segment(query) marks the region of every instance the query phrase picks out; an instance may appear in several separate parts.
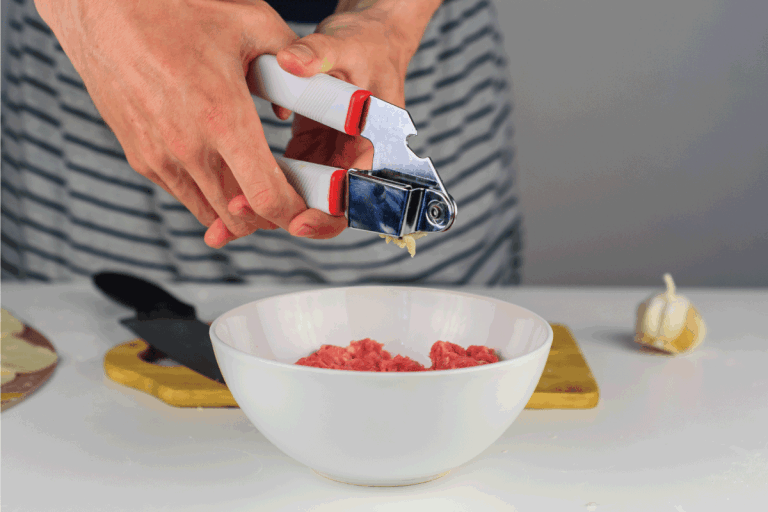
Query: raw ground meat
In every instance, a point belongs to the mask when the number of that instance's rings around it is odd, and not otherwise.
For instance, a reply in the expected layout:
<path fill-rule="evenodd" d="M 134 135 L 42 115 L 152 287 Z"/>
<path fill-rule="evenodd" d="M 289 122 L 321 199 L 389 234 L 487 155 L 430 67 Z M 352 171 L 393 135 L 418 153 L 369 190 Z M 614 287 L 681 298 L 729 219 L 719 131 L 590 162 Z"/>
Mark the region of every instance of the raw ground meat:
<path fill-rule="evenodd" d="M 499 358 L 492 349 L 484 346 L 470 346 L 466 349 L 454 343 L 438 341 L 433 344 L 430 351 L 431 367 L 427 368 L 407 357 L 399 355 L 392 357 L 390 353 L 383 349 L 383 344 L 367 338 L 362 340 L 351 342 L 347 348 L 331 345 L 324 345 L 317 351 L 309 356 L 300 359 L 294 364 L 320 368 L 360 371 L 393 372 L 427 371 L 463 368 L 498 362 Z"/>

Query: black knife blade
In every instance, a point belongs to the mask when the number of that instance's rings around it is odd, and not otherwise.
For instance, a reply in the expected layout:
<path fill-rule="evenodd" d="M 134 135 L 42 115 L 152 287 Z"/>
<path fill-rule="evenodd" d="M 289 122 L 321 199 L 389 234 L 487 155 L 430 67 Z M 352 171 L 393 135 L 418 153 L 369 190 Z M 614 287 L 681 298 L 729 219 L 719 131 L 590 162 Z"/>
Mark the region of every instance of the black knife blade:
<path fill-rule="evenodd" d="M 192 319 L 196 318 L 196 312 L 194 307 L 179 300 L 157 285 L 138 277 L 129 274 L 112 272 L 101 272 L 93 275 L 93 283 L 106 295 L 117 302 L 136 311 L 138 319 L 166 318 L 173 318 Z"/>
<path fill-rule="evenodd" d="M 161 318 L 146 320 L 130 318 L 119 321 L 152 346 L 159 350 L 175 361 L 200 374 L 224 384 L 224 380 L 215 357 L 209 335 L 209 326 L 197 319 L 175 319 Z"/>
<path fill-rule="evenodd" d="M 93 276 L 93 281 L 97 288 L 115 301 L 136 311 L 136 317 L 119 321 L 153 347 L 175 361 L 198 373 L 218 382 L 224 383 L 211 343 L 208 325 L 197 318 L 194 307 L 179 300 L 157 285 L 133 275 L 111 272 L 102 272 Z"/>

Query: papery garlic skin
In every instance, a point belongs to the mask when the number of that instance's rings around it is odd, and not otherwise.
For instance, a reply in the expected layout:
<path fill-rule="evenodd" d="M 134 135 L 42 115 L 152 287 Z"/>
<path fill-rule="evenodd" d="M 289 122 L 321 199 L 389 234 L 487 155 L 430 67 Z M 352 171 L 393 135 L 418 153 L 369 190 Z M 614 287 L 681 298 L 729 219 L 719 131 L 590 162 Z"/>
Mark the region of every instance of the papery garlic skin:
<path fill-rule="evenodd" d="M 676 294 L 674 283 L 670 274 L 665 274 L 664 279 L 667 285 L 667 291 L 651 297 L 639 306 L 637 317 L 635 342 L 649 346 L 671 353 L 676 354 L 692 350 L 702 342 L 706 333 L 706 327 L 699 313 L 686 297 Z"/>

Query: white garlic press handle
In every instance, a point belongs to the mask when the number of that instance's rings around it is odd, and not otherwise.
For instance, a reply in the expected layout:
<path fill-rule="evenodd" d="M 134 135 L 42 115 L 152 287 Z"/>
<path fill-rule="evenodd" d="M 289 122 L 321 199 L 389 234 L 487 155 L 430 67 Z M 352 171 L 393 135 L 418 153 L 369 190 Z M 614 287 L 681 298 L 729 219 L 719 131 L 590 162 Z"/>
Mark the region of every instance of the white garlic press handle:
<path fill-rule="evenodd" d="M 276 157 L 277 163 L 283 171 L 289 183 L 304 200 L 308 208 L 314 208 L 334 216 L 344 216 L 346 212 L 346 182 L 347 170 L 318 164 L 305 162 L 282 157 Z"/>
<path fill-rule="evenodd" d="M 309 78 L 297 77 L 283 70 L 279 65 L 274 55 L 262 55 L 252 62 L 249 73 L 254 94 L 266 100 L 349 135 L 360 135 L 363 112 L 366 100 L 371 96 L 370 92 L 326 74 L 317 74 Z"/>

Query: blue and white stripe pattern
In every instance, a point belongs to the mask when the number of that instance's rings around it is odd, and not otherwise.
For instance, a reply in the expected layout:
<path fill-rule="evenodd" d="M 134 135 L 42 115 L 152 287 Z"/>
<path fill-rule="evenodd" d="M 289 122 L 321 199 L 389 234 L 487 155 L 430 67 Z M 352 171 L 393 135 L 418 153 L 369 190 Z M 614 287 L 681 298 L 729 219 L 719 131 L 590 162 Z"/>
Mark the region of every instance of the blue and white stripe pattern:
<path fill-rule="evenodd" d="M 49 29 L 36 13 L 32 0 L 10 0 L 6 57 L 3 61 L 2 134 L 2 279 L 57 281 L 85 278 L 100 270 L 127 271 L 153 279 L 191 282 L 314 283 L 346 284 L 389 283 L 509 285 L 520 282 L 521 226 L 516 194 L 509 80 L 495 10 L 489 0 L 447 0 L 437 11 L 409 68 L 406 84 L 406 104 L 420 133 L 409 141 L 417 155 L 431 157 L 446 186 L 459 205 L 457 221 L 447 233 L 430 235 L 418 241 L 416 258 L 373 234 L 348 229 L 335 239 L 319 241 L 291 237 L 281 230 L 261 231 L 214 251 L 203 243 L 204 229 L 180 203 L 130 168 L 118 142 L 99 115 L 74 68 Z M 282 153 L 290 137 L 290 122 L 277 119 L 265 101 L 256 101 L 268 141 L 275 154 Z M 300 36 L 312 32 L 313 25 L 290 24 Z"/>

